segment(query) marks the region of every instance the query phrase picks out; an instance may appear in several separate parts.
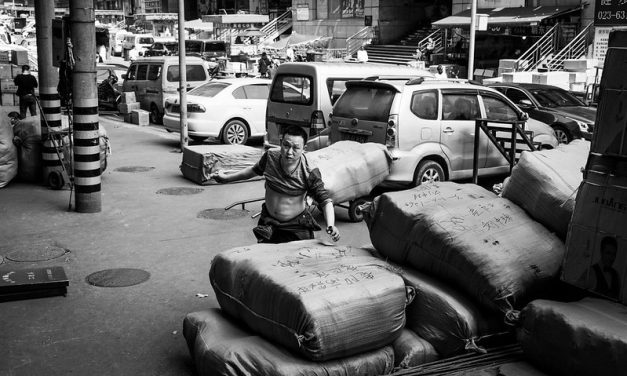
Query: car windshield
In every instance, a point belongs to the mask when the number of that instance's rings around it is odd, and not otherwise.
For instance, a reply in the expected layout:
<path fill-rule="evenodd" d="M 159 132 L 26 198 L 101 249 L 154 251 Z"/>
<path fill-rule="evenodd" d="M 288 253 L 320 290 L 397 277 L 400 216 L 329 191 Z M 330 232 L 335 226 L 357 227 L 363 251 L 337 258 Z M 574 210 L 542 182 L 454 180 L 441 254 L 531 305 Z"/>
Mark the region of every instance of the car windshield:
<path fill-rule="evenodd" d="M 541 106 L 553 108 L 557 107 L 576 106 L 585 106 L 582 102 L 572 95 L 566 91 L 562 89 L 556 88 L 543 88 L 541 89 L 533 89 L 529 90 L 534 97 L 540 104 Z"/>
<path fill-rule="evenodd" d="M 206 80 L 207 74 L 205 68 L 201 65 L 187 65 L 186 68 L 187 81 L 202 81 Z M 178 82 L 180 79 L 179 65 L 172 65 L 168 67 L 166 79 L 170 82 Z"/>
<path fill-rule="evenodd" d="M 225 44 L 224 42 L 205 42 L 205 51 L 223 51 L 226 49 Z"/>
<path fill-rule="evenodd" d="M 221 82 L 212 82 L 200 86 L 188 92 L 188 95 L 193 95 L 207 97 L 213 97 L 230 85 L 229 83 Z"/>

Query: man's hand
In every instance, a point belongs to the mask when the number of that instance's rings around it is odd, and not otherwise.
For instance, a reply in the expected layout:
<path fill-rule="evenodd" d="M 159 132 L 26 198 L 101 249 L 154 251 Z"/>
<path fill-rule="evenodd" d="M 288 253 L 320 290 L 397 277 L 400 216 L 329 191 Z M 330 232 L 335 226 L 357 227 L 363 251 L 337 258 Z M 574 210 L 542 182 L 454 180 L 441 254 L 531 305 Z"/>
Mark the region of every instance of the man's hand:
<path fill-rule="evenodd" d="M 221 171 L 216 171 L 218 172 L 214 172 L 210 177 L 211 180 L 211 178 L 213 179 L 218 183 L 227 183 L 227 174 Z"/>
<path fill-rule="evenodd" d="M 327 234 L 329 234 L 333 241 L 337 242 L 340 238 L 340 234 L 339 229 L 335 226 L 328 226 L 326 229 Z"/>

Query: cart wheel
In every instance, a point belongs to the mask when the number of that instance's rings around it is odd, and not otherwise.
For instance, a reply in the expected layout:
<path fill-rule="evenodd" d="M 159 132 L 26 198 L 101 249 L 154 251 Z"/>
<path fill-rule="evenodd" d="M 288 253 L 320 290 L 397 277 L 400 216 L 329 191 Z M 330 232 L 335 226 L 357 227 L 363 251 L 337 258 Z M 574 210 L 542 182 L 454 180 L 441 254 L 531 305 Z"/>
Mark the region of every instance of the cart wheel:
<path fill-rule="evenodd" d="M 58 190 L 62 189 L 65 184 L 63 177 L 61 173 L 57 171 L 53 171 L 49 173 L 47 180 L 48 185 L 54 190 Z"/>
<path fill-rule="evenodd" d="M 363 221 L 364 217 L 362 212 L 359 210 L 359 206 L 360 206 L 368 202 L 367 198 L 363 197 L 361 197 L 356 199 L 349 202 L 349 206 L 348 211 L 349 219 L 353 222 L 359 222 Z"/>

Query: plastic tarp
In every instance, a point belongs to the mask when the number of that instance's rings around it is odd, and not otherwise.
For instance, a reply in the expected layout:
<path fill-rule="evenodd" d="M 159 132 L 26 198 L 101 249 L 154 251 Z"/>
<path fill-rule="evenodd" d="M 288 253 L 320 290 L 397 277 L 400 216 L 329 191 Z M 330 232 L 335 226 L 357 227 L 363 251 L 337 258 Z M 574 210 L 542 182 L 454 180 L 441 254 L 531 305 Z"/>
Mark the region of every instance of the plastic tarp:
<path fill-rule="evenodd" d="M 14 135 L 12 126 L 8 119 L 0 121 L 0 188 L 4 187 L 18 174 L 18 156 L 17 149 L 13 142 Z"/>
<path fill-rule="evenodd" d="M 375 186 L 384 181 L 390 173 L 391 159 L 387 150 L 384 145 L 373 143 L 360 143 L 352 141 L 340 141 L 329 146 L 306 154 L 309 165 L 313 168 L 319 168 L 322 179 L 334 202 L 339 203 L 346 202 L 369 194 Z"/>
<path fill-rule="evenodd" d="M 530 219 L 526 213 L 510 201 L 502 198 L 476 185 L 444 182 L 421 185 L 409 190 L 386 193 L 376 198 L 369 213 L 365 215 L 373 245 L 382 255 L 404 265 L 408 265 L 444 281 L 463 291 L 483 307 L 504 312 L 509 321 L 516 321 L 518 312 L 514 309 L 526 298 L 533 298 L 534 294 L 557 281 L 558 271 L 565 252 L 564 245 L 557 237 L 540 224 Z"/>
<path fill-rule="evenodd" d="M 30 182 L 41 182 L 43 176 L 42 161 L 42 141 L 39 117 L 28 117 L 18 121 L 14 127 L 14 143 L 18 148 L 18 178 L 23 181 Z"/>
<path fill-rule="evenodd" d="M 278 346 L 247 330 L 241 324 L 228 317 L 218 308 L 204 311 L 187 314 L 183 323 L 183 332 L 199 376 L 239 376 L 243 375 L 256 376 L 292 376 L 297 375 L 320 376 L 346 376 L 350 375 L 371 376 L 388 374 L 393 370 L 394 352 L 390 345 L 372 351 L 341 359 L 324 362 L 315 362 L 301 358 L 282 347 Z"/>
<path fill-rule="evenodd" d="M 583 140 L 574 140 L 568 144 L 562 144 L 556 149 L 531 152 L 524 152 L 503 187 L 502 197 L 507 198 L 524 209 L 531 217 L 556 233 L 562 239 L 566 238 L 569 223 L 575 204 L 576 191 L 584 178 L 581 169 L 585 167 L 591 143 Z"/>
<path fill-rule="evenodd" d="M 243 145 L 198 145 L 196 146 L 186 146 L 183 151 L 183 156 L 180 168 L 184 177 L 201 185 L 216 184 L 215 180 L 210 177 L 213 173 L 221 170 L 225 172 L 234 172 L 254 165 L 262 157 L 262 152 L 260 149 Z"/>
<path fill-rule="evenodd" d="M 227 313 L 242 320 L 255 332 L 270 340 L 315 361 L 323 361 L 346 357 L 388 345 L 398 337 L 405 324 L 405 308 L 409 298 L 403 279 L 392 271 L 387 263 L 372 256 L 367 250 L 348 246 L 324 246 L 317 239 L 280 244 L 260 244 L 235 248 L 219 253 L 212 262 L 209 277 L 219 304 Z"/>
<path fill-rule="evenodd" d="M 594 375 L 613 376 L 624 376 L 627 371 L 627 307 L 605 300 L 585 297 L 582 301 L 566 303 L 544 300 L 532 301 L 521 313 L 521 326 L 518 335 L 524 353 L 531 363 L 555 376 L 590 376 Z"/>
<path fill-rule="evenodd" d="M 403 369 L 417 366 L 426 363 L 438 360 L 439 356 L 437 352 L 431 344 L 426 340 L 422 338 L 412 331 L 408 329 L 403 329 L 400 336 L 391 344 L 394 350 L 394 364 L 396 369 Z"/>

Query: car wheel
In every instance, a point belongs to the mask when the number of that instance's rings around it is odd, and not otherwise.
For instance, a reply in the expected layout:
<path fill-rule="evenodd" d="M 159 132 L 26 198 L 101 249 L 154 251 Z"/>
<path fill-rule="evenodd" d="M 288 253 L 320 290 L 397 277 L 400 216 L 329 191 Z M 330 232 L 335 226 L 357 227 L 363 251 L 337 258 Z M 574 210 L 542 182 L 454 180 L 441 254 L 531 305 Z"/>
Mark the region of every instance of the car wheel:
<path fill-rule="evenodd" d="M 353 222 L 359 222 L 363 221 L 365 215 L 361 211 L 359 207 L 365 204 L 370 201 L 365 197 L 360 197 L 350 201 L 348 211 L 349 219 Z"/>
<path fill-rule="evenodd" d="M 425 160 L 420 163 L 417 168 L 414 176 L 414 180 L 413 185 L 416 186 L 420 185 L 424 183 L 430 183 L 442 181 L 446 180 L 445 176 L 444 171 L 440 164 L 434 161 L 430 160 Z"/>
<path fill-rule="evenodd" d="M 555 134 L 557 139 L 560 144 L 567 144 L 571 142 L 572 140 L 572 136 L 568 130 L 562 126 L 557 125 L 559 126 L 554 126 L 554 128 Z"/>
<path fill-rule="evenodd" d="M 224 127 L 222 133 L 222 140 L 224 144 L 245 144 L 247 141 L 249 136 L 247 127 L 242 121 L 238 120 L 230 120 Z"/>
<path fill-rule="evenodd" d="M 153 124 L 161 125 L 163 121 L 163 115 L 159 110 L 156 104 L 153 103 L 150 108 L 150 122 L 155 123 Z"/>

